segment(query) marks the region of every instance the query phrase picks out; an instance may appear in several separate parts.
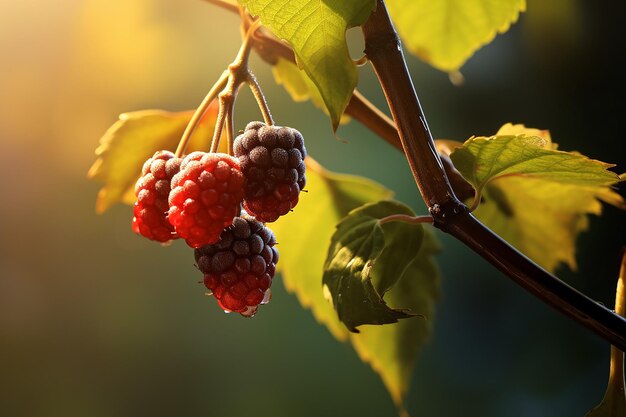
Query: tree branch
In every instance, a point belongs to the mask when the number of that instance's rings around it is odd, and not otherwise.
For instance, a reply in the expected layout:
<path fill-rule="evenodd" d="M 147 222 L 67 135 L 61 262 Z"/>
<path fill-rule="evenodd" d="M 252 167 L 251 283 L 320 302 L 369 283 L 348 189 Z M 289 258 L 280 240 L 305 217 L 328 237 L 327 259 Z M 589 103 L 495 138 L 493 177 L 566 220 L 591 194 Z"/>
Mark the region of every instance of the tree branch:
<path fill-rule="evenodd" d="M 435 226 L 457 238 L 532 294 L 596 333 L 622 350 L 626 349 L 626 320 L 556 278 L 531 261 L 492 232 L 469 213 L 467 209 L 455 196 L 447 179 L 406 65 L 402 51 L 400 40 L 392 24 L 383 0 L 377 0 L 377 8 L 363 27 L 367 54 L 377 74 L 398 129 L 400 139 L 417 185 L 434 219 Z"/>
<path fill-rule="evenodd" d="M 346 109 L 345 113 L 365 126 L 397 149 L 402 151 L 402 146 L 396 130 L 394 122 L 385 114 L 373 104 L 369 101 L 357 90 L 355 90 Z M 262 59 L 270 64 L 275 64 L 278 57 L 285 59 L 296 64 L 295 55 L 291 47 L 287 44 L 274 37 L 270 34 L 259 31 L 255 34 L 253 48 L 259 55 Z M 222 0 L 205 0 L 208 2 L 235 13 L 239 14 L 239 7 Z M 245 14 L 243 23 L 244 31 L 250 25 L 252 21 L 249 15 Z"/>

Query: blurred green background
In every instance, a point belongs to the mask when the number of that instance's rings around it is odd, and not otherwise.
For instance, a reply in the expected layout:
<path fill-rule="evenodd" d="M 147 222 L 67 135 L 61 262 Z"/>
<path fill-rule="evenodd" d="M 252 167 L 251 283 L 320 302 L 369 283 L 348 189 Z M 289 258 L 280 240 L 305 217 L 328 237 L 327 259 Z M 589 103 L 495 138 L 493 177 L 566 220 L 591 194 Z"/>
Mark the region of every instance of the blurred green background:
<path fill-rule="evenodd" d="M 239 40 L 238 18 L 198 0 L 183 2 L 168 0 L 23 0 L 0 3 L 0 415 L 9 417 L 54 416 L 344 416 L 395 416 L 395 409 L 377 375 L 359 361 L 349 345 L 338 343 L 284 290 L 279 276 L 274 280 L 272 301 L 252 320 L 221 313 L 213 299 L 206 298 L 190 250 L 178 242 L 167 249 L 135 237 L 130 228 L 131 208 L 121 205 L 98 217 L 93 210 L 98 184 L 85 180 L 99 138 L 120 112 L 148 108 L 179 110 L 194 108 L 237 51 Z M 406 406 L 413 416 L 581 416 L 601 400 L 608 374 L 608 345 L 533 298 L 460 244 L 438 233 L 446 247 L 439 259 L 443 275 L 434 336 L 418 362 Z M 473 134 L 488 136 L 508 121 L 549 129 L 563 150 L 575 150 L 626 169 L 622 114 L 616 110 L 624 99 L 623 70 L 616 62 L 626 47 L 623 26 L 626 16 L 626 3 L 529 0 L 528 11 L 508 33 L 477 53 L 462 70 L 467 82 L 461 87 L 453 87 L 446 76 L 410 57 L 410 68 L 433 132 L 439 138 L 463 140 Z M 327 118 L 309 103 L 293 104 L 282 89 L 274 85 L 269 68 L 257 58 L 252 65 L 264 87 L 277 122 L 299 128 L 305 136 L 310 153 L 330 169 L 369 176 L 396 190 L 399 199 L 424 212 L 403 156 L 353 121 L 338 132 L 348 144 L 333 139 Z M 603 217 L 591 219 L 591 230 L 579 238 L 579 271 L 559 270 L 558 275 L 603 304 L 611 306 L 621 247 L 626 244 L 625 215 L 608 206 Z M 360 89 L 383 109 L 384 100 L 370 68 L 362 68 Z M 259 116 L 247 91 L 237 104 L 237 129 Z"/>

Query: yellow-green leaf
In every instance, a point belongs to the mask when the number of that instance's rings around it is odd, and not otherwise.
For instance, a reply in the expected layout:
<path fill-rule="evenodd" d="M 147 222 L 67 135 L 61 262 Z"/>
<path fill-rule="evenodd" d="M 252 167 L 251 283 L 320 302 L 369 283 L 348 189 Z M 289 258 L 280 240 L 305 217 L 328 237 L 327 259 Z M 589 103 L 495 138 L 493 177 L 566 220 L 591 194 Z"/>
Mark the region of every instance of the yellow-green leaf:
<path fill-rule="evenodd" d="M 475 51 L 493 40 L 497 33 L 504 33 L 518 19 L 519 13 L 525 10 L 527 0 L 388 0 L 387 6 L 398 31 L 408 49 L 413 53 L 436 68 L 448 72 L 457 71 L 472 55 Z"/>
<path fill-rule="evenodd" d="M 315 106 L 321 109 L 327 114 L 330 114 L 317 87 L 304 71 L 300 69 L 293 63 L 281 57 L 276 57 L 276 60 L 272 67 L 272 71 L 277 84 L 282 85 L 295 102 L 302 102 L 310 99 Z M 349 117 L 343 114 L 340 119 L 340 123 L 347 123 Z"/>
<path fill-rule="evenodd" d="M 310 309 L 317 320 L 326 326 L 337 339 L 343 341 L 350 340 L 360 358 L 371 365 L 380 376 L 397 406 L 402 407 L 418 352 L 430 333 L 432 325 L 435 298 L 438 292 L 438 273 L 433 257 L 439 249 L 429 229 L 424 230 L 423 242 L 417 257 L 402 273 L 395 285 L 385 296 L 390 305 L 409 309 L 422 317 L 382 326 L 361 326 L 359 334 L 349 333 L 329 303 L 325 300 L 322 290 L 322 274 L 329 244 L 337 223 L 351 210 L 365 203 L 391 198 L 391 191 L 367 179 L 328 172 L 307 157 L 307 194 L 302 194 L 297 210 L 271 224 L 280 245 L 281 257 L 278 267 L 285 285 L 289 291 L 295 293 L 302 305 Z M 377 287 L 380 291 L 387 285 L 377 278 Z"/>
<path fill-rule="evenodd" d="M 610 188 L 621 180 L 618 175 L 608 170 L 613 165 L 590 159 L 578 153 L 558 151 L 548 132 L 510 124 L 504 126 L 495 137 L 472 137 L 450 155 L 455 166 L 474 187 L 482 192 L 483 201 L 475 212 L 476 216 L 503 238 L 548 270 L 552 271 L 562 262 L 575 269 L 575 241 L 578 234 L 588 227 L 587 214 L 600 214 L 602 207 L 598 199 L 624 208 L 624 200 Z"/>
<path fill-rule="evenodd" d="M 174 151 L 193 113 L 192 111 L 178 112 L 170 112 L 158 110 L 145 110 L 121 114 L 119 120 L 108 129 L 100 140 L 100 144 L 96 151 L 97 158 L 87 174 L 89 178 L 103 182 L 104 186 L 99 191 L 96 204 L 96 211 L 101 214 L 116 203 L 123 202 L 131 204 L 134 200 L 134 185 L 140 175 L 143 163 L 158 150 L 167 150 Z M 217 102 L 209 108 L 203 120 L 195 132 L 189 145 L 189 151 L 207 149 L 210 143 L 217 113 Z"/>
<path fill-rule="evenodd" d="M 346 0 L 329 2 L 325 0 L 240 0 L 241 4 L 246 6 L 252 15 L 259 16 L 263 24 L 271 30 L 278 37 L 287 41 L 294 50 L 298 64 L 306 73 L 317 87 L 330 114 L 333 128 L 337 129 L 341 117 L 357 84 L 358 75 L 356 66 L 349 54 L 345 33 L 348 28 L 358 26 L 365 22 L 375 5 L 375 0 Z"/>

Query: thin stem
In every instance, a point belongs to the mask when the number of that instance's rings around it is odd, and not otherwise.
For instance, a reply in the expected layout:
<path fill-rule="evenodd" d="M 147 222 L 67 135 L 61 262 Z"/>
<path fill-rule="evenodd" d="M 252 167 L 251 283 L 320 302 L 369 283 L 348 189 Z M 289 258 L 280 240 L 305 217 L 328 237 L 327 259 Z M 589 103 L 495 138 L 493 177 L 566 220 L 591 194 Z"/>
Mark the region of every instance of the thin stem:
<path fill-rule="evenodd" d="M 204 0 L 207 1 L 207 2 L 227 10 L 238 13 L 239 11 L 239 7 L 235 4 L 222 0 Z"/>
<path fill-rule="evenodd" d="M 354 118 L 370 130 L 376 134 L 398 150 L 402 151 L 402 144 L 398 135 L 395 124 L 391 118 L 390 118 L 372 103 L 357 90 L 355 89 L 346 109 L 346 114 Z"/>
<path fill-rule="evenodd" d="M 492 232 L 469 213 L 467 209 L 454 195 L 446 176 L 403 57 L 400 40 L 392 24 L 383 0 L 377 0 L 377 7 L 363 27 L 367 54 L 375 69 L 396 124 L 404 151 L 419 189 L 434 219 L 434 225 L 457 238 L 535 296 L 596 333 L 622 350 L 626 349 L 626 320 L 556 278 L 531 261 Z"/>
<path fill-rule="evenodd" d="M 234 155 L 234 139 L 235 141 L 234 132 L 234 99 L 232 102 L 232 106 L 231 110 L 227 113 L 225 122 L 226 128 L 226 132 L 228 147 L 228 155 Z"/>
<path fill-rule="evenodd" d="M 403 222 L 409 224 L 414 224 L 433 223 L 433 217 L 428 215 L 422 216 L 413 216 L 402 214 L 396 214 L 392 215 L 382 218 L 377 222 L 381 225 L 389 222 L 398 221 Z"/>
<path fill-rule="evenodd" d="M 397 149 L 402 151 L 402 147 L 394 122 L 378 108 L 370 102 L 356 89 L 346 109 L 345 113 L 364 125 L 365 126 Z M 262 59 L 271 65 L 275 64 L 277 59 L 281 58 L 296 64 L 295 55 L 291 47 L 285 43 L 268 34 L 258 31 L 253 34 L 254 41 L 252 46 L 259 54 Z M 243 15 L 243 28 L 246 29 L 253 24 L 249 15 Z M 239 14 L 240 10 L 236 7 L 225 7 L 226 9 Z M 220 0 L 207 0 L 208 2 L 218 4 Z"/>
<path fill-rule="evenodd" d="M 215 125 L 213 137 L 211 142 L 210 151 L 211 153 L 215 153 L 219 150 L 219 145 L 224 124 L 226 117 L 226 112 L 225 108 L 224 101 L 220 94 L 220 105 L 218 114 Z"/>
<path fill-rule="evenodd" d="M 252 36 L 256 30 L 261 26 L 260 21 L 256 19 L 247 30 L 241 46 L 235 59 L 228 67 L 227 76 L 227 83 L 223 90 L 219 95 L 220 105 L 210 149 L 212 153 L 217 152 L 225 122 L 227 119 L 231 124 L 233 119 L 234 105 L 238 91 L 240 85 L 248 80 L 251 74 L 248 68 L 248 61 L 253 41 Z M 228 139 L 229 141 L 229 149 L 232 149 L 232 137 L 234 130 L 234 126 Z M 229 128 L 227 125 L 227 136 Z"/>
<path fill-rule="evenodd" d="M 470 213 L 477 209 L 481 201 L 482 197 L 482 195 L 483 187 L 478 187 L 475 191 L 474 198 L 471 204 L 468 209 Z"/>
<path fill-rule="evenodd" d="M 367 55 L 363 55 L 358 59 L 353 61 L 356 66 L 360 67 L 366 65 L 369 61 Z"/>
<path fill-rule="evenodd" d="M 221 90 L 225 87 L 229 77 L 229 72 L 225 71 L 207 94 L 192 116 L 182 136 L 175 153 L 176 157 L 181 157 L 185 152 L 192 134 L 208 109 L 211 103 L 217 96 Z"/>
<path fill-rule="evenodd" d="M 265 123 L 269 126 L 275 125 L 267 102 L 260 86 L 256 78 L 252 72 L 248 73 L 247 83 L 251 90 L 257 102 L 258 106 L 262 113 Z"/>
<path fill-rule="evenodd" d="M 611 350 L 611 354 L 610 371 L 607 391 L 613 390 L 615 395 L 619 395 L 622 398 L 617 401 L 624 401 L 625 386 L 624 385 L 624 352 L 612 345 Z M 615 305 L 615 312 L 623 317 L 626 316 L 626 290 L 625 286 L 626 276 L 626 251 L 624 251 L 621 264 L 620 273 L 617 283 Z"/>
<path fill-rule="evenodd" d="M 243 42 L 236 58 L 230 66 L 231 67 L 239 67 L 244 66 L 247 70 L 247 62 L 251 51 L 251 47 L 253 42 L 253 36 L 257 29 L 261 27 L 261 20 L 255 20 L 248 28 L 244 37 Z"/>

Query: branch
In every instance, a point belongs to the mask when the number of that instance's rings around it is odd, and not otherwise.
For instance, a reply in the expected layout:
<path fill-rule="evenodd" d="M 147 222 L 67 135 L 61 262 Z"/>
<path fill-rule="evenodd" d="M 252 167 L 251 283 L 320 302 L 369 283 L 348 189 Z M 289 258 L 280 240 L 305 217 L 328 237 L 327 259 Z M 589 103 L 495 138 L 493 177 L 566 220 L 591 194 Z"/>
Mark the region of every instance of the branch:
<path fill-rule="evenodd" d="M 399 150 L 403 149 L 396 130 L 394 122 L 385 114 L 373 104 L 366 99 L 358 90 L 355 90 L 346 109 L 345 113 L 364 125 L 387 142 Z M 292 48 L 287 44 L 281 41 L 270 34 L 259 31 L 255 34 L 253 48 L 259 55 L 262 59 L 272 65 L 275 64 L 278 57 L 285 59 L 296 64 L 295 55 Z M 222 0 L 204 0 L 210 3 L 216 5 L 234 13 L 240 14 L 239 8 L 235 5 Z M 244 31 L 250 25 L 252 21 L 249 15 L 243 15 Z"/>
<path fill-rule="evenodd" d="M 556 278 L 531 261 L 492 232 L 469 213 L 467 209 L 455 196 L 447 179 L 406 65 L 398 36 L 392 24 L 383 0 L 377 0 L 377 7 L 363 27 L 367 55 L 372 63 L 382 86 L 398 130 L 401 142 L 417 185 L 434 219 L 435 226 L 457 238 L 532 294 L 607 340 L 622 350 L 626 349 L 626 320 Z"/>
<path fill-rule="evenodd" d="M 355 90 L 346 110 L 346 114 L 363 124 L 390 144 L 400 150 L 408 149 L 406 155 L 423 197 L 433 214 L 436 226 L 456 237 L 490 262 L 520 285 L 547 303 L 595 332 L 623 350 L 626 348 L 626 320 L 622 319 L 540 268 L 514 249 L 474 218 L 455 197 L 442 171 L 444 167 L 454 184 L 454 190 L 464 199 L 472 193 L 464 180 L 458 187 L 455 172 L 446 164 L 442 166 L 435 150 L 433 141 L 407 69 L 400 47 L 400 41 L 391 23 L 383 1 L 379 0 L 377 9 L 363 29 L 366 39 L 366 51 L 376 70 L 395 119 L 401 130 L 400 138 L 393 121 Z M 286 44 L 266 33 L 257 32 L 253 48 L 266 62 L 273 64 L 279 56 L 295 63 L 294 51 Z M 206 0 L 238 14 L 239 8 L 222 0 Z M 385 63 L 388 58 L 393 64 Z M 467 191 L 459 193 L 459 188 Z M 244 20 L 244 26 L 250 23 Z"/>

